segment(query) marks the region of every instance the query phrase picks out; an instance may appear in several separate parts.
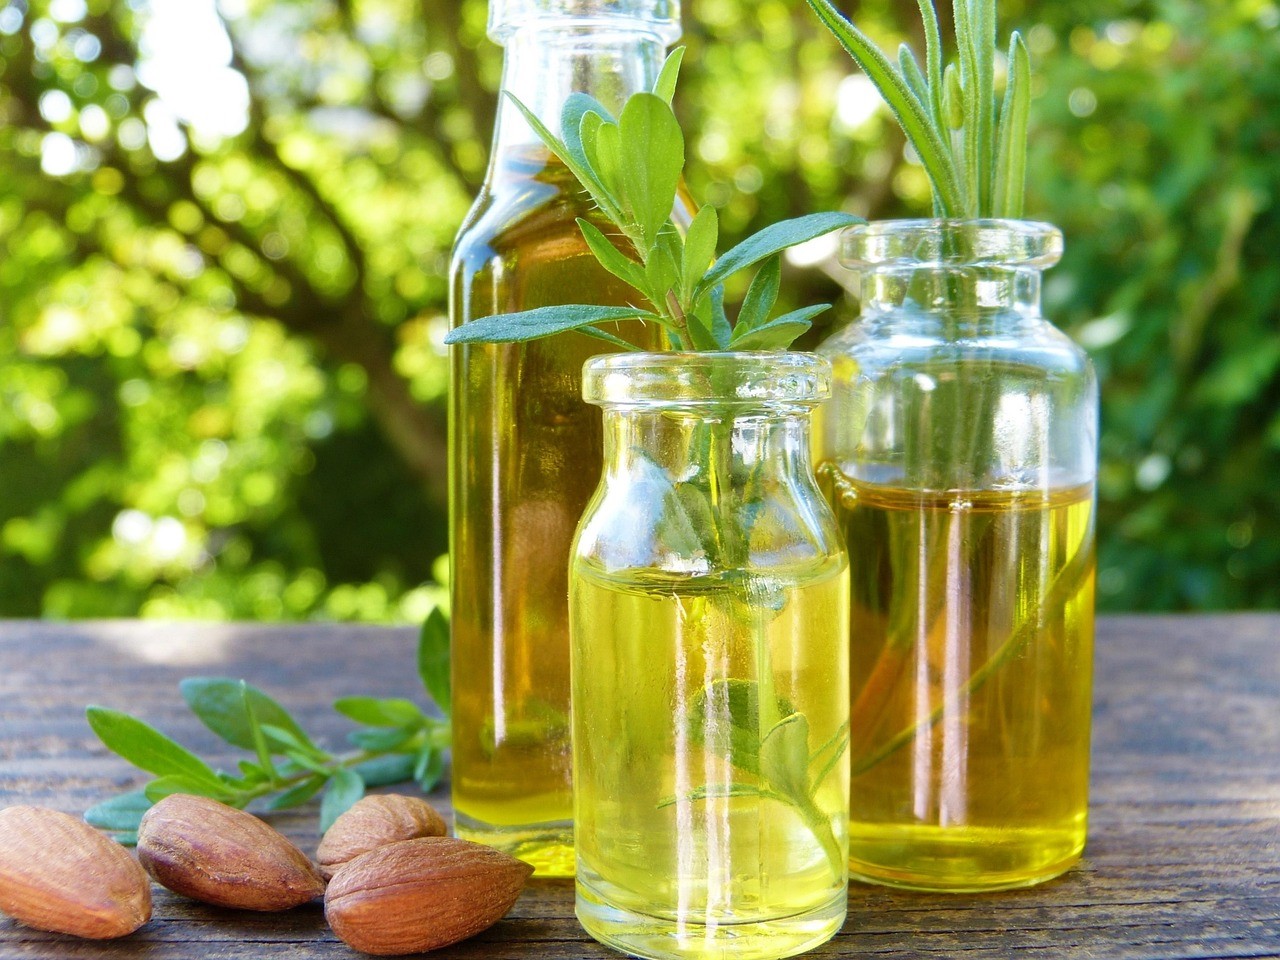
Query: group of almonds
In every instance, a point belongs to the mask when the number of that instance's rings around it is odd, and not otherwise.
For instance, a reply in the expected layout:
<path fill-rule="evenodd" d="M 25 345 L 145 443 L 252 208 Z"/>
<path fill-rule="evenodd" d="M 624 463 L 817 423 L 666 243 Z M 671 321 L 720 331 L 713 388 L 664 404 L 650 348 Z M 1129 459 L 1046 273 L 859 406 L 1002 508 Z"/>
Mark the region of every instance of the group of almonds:
<path fill-rule="evenodd" d="M 117 938 L 134 932 L 151 918 L 152 904 L 148 875 L 177 894 L 217 906 L 260 911 L 284 911 L 323 896 L 326 920 L 337 936 L 356 950 L 384 957 L 432 950 L 469 938 L 497 922 L 513 905 L 533 869 L 528 864 L 480 844 L 449 838 L 443 818 L 424 800 L 396 795 L 367 796 L 337 819 L 321 839 L 315 864 L 295 845 L 259 818 L 207 798 L 172 794 L 147 811 L 139 828 L 136 861 L 125 849 L 79 819 L 56 811 L 22 805 L 0 810 L 0 910 L 33 928 L 95 939 Z"/>

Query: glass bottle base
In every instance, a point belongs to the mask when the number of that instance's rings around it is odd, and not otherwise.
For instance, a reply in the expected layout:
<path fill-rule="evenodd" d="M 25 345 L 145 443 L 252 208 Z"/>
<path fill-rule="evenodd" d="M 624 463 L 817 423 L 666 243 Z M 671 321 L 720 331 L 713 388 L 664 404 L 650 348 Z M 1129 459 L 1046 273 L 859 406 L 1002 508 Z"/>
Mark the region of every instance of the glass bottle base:
<path fill-rule="evenodd" d="M 672 919 L 639 913 L 610 904 L 579 877 L 576 886 L 576 914 L 585 931 L 603 944 L 647 960 L 779 960 L 811 950 L 833 937 L 843 925 L 847 911 L 848 897 L 843 891 L 817 908 L 800 914 L 766 920 L 710 925 L 690 922 L 678 923 Z"/>
<path fill-rule="evenodd" d="M 526 862 L 534 867 L 534 877 L 567 878 L 575 876 L 575 856 L 572 823 L 545 823 L 517 826 L 503 826 L 485 823 L 455 812 L 454 833 L 458 838 L 487 845 Z"/>
<path fill-rule="evenodd" d="M 1079 860 L 1085 844 L 1084 825 L 1012 829 L 872 824 L 850 824 L 850 879 L 902 889 L 937 892 L 987 892 L 1033 886 L 1061 875 Z"/>

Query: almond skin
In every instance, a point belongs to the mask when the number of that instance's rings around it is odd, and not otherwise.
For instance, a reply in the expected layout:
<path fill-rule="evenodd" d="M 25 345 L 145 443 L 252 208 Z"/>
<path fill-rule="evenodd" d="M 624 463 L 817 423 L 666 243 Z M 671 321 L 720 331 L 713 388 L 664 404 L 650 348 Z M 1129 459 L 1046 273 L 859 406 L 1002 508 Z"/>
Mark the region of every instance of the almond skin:
<path fill-rule="evenodd" d="M 433 837 L 397 842 L 366 853 L 338 868 L 325 895 L 325 916 L 336 935 L 354 949 L 373 955 L 388 956 L 430 951 L 464 940 L 492 926 L 511 909 L 533 869 L 530 865 L 484 845 L 446 837 Z"/>
<path fill-rule="evenodd" d="M 150 919 L 152 906 L 149 882 L 141 867 L 124 848 L 82 821 L 59 811 L 16 805 L 0 811 L 0 910 L 32 928 L 94 939 L 111 939 L 131 934 Z"/>
<path fill-rule="evenodd" d="M 307 902 L 323 894 L 325 883 L 312 862 L 285 837 L 255 816 L 207 798 L 177 794 L 162 799 L 145 814 L 139 828 L 137 849 L 142 866 L 159 883 L 178 894 L 218 906 L 259 911 L 283 911 Z"/>
<path fill-rule="evenodd" d="M 448 834 L 447 823 L 431 805 L 419 798 L 390 794 L 364 797 L 339 817 L 325 834 L 317 850 L 317 858 L 322 874 L 330 878 L 339 866 L 367 852 L 395 842 L 426 837 L 442 837 Z"/>

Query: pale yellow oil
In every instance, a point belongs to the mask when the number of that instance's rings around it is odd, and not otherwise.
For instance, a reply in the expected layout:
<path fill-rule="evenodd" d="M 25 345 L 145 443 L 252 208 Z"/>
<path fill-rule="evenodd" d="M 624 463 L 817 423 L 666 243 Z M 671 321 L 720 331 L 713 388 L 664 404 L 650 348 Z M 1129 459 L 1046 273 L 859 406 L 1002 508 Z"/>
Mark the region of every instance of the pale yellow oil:
<path fill-rule="evenodd" d="M 819 477 L 837 513 L 851 558 L 851 797 L 850 864 L 854 877 L 910 888 L 964 891 L 1026 886 L 1064 872 L 1082 853 L 1086 831 L 1094 600 L 1093 495 L 1089 486 L 1041 492 L 928 493 L 855 482 L 830 463 L 820 466 Z"/>
<path fill-rule="evenodd" d="M 847 682 L 832 658 L 844 655 L 843 633 L 830 627 L 847 616 L 848 574 L 843 557 L 787 576 L 755 578 L 747 589 L 716 577 L 614 577 L 582 560 L 576 562 L 572 588 L 575 756 L 579 918 L 594 937 L 640 957 L 731 957 L 737 960 L 794 955 L 821 942 L 841 925 L 845 911 L 845 804 L 847 800 Z M 794 803 L 760 795 L 770 777 L 732 762 L 730 709 L 718 694 L 727 679 L 752 685 L 762 704 L 772 695 L 806 717 L 810 753 L 829 745 L 807 771 L 813 778 Z"/>
<path fill-rule="evenodd" d="M 463 345 L 452 349 L 450 484 L 453 721 L 452 778 L 457 835 L 506 850 L 533 864 L 540 875 L 573 875 L 567 587 L 568 556 L 575 526 L 598 480 L 602 455 L 601 414 L 581 400 L 581 370 L 585 359 L 613 348 L 575 332 L 522 344 Z M 564 303 L 623 304 L 636 301 L 636 292 L 604 271 L 587 248 L 574 218 L 595 216 L 565 168 L 541 150 L 501 156 L 456 243 L 452 268 L 451 319 L 455 326 L 474 318 Z M 661 346 L 657 329 L 633 323 L 616 325 L 613 332 L 649 349 Z"/>

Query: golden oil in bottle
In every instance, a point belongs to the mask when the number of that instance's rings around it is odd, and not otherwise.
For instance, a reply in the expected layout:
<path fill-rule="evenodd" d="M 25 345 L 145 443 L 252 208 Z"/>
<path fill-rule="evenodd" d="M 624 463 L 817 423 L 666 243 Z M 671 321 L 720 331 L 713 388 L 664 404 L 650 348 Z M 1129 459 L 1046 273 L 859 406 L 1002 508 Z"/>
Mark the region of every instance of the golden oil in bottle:
<path fill-rule="evenodd" d="M 582 559 L 575 560 L 571 586 L 573 632 L 574 682 L 578 916 L 593 937 L 638 956 L 774 958 L 792 955 L 824 941 L 840 926 L 845 913 L 844 813 L 847 796 L 847 684 L 831 659 L 844 651 L 831 649 L 832 625 L 847 616 L 849 582 L 846 561 L 839 556 L 796 572 L 751 576 L 745 588 L 717 575 L 694 577 L 648 573 L 612 574 Z M 808 739 L 801 738 L 791 762 L 770 766 L 754 725 L 771 723 L 747 708 L 750 730 L 740 729 L 727 690 L 759 691 L 759 703 L 768 702 L 767 690 L 806 718 Z"/>
<path fill-rule="evenodd" d="M 931 493 L 856 482 L 828 462 L 817 471 L 845 535 L 851 559 L 851 790 L 850 865 L 853 876 L 907 888 L 961 891 L 1027 886 L 1061 873 L 1080 857 L 1086 832 L 1095 559 L 1093 553 L 1093 492 L 1090 485 L 1056 490 Z"/>
<path fill-rule="evenodd" d="M 573 875 L 567 564 L 575 526 L 599 478 L 603 440 L 599 414 L 581 400 L 581 371 L 585 359 L 613 348 L 575 332 L 520 344 L 478 344 L 453 347 L 450 403 L 453 723 L 452 776 L 457 835 L 501 848 L 533 864 L 540 875 Z M 624 304 L 637 300 L 635 291 L 603 270 L 587 248 L 574 218 L 594 215 L 570 173 L 544 150 L 530 146 L 498 155 L 485 188 L 455 246 L 452 287 L 454 325 L 483 316 L 561 303 Z M 647 348 L 660 347 L 658 328 L 625 322 L 612 332 Z"/>

